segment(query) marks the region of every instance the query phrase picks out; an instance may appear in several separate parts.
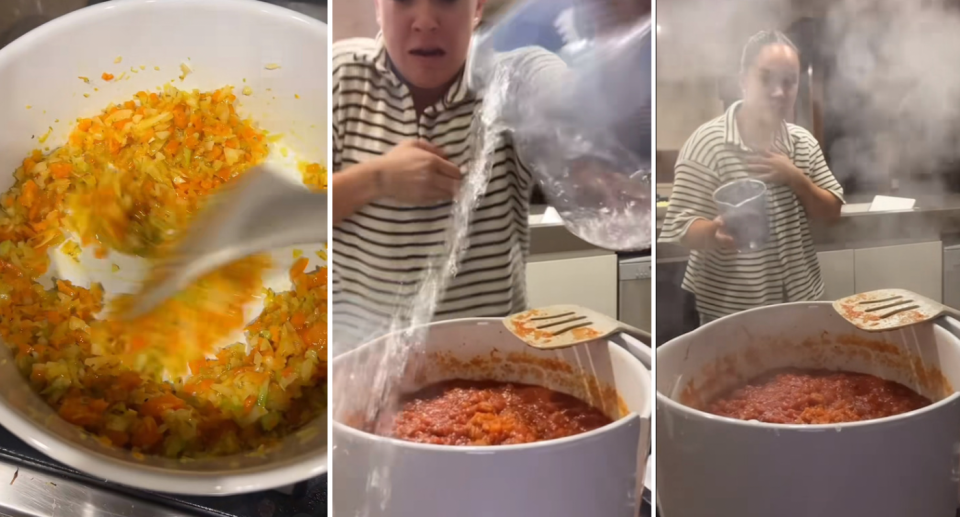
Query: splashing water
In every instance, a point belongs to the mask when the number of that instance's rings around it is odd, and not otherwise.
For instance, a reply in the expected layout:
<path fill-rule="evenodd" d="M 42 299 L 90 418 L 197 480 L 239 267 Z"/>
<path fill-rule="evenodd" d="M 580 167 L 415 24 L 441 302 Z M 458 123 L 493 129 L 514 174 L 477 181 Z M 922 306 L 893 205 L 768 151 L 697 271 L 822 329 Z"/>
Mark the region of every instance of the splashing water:
<path fill-rule="evenodd" d="M 457 273 L 461 259 L 468 248 L 471 218 L 489 182 L 493 157 L 498 141 L 498 136 L 504 129 L 498 122 L 507 99 L 510 83 L 510 70 L 506 67 L 496 67 L 493 80 L 485 92 L 483 103 L 471 127 L 471 146 L 474 156 L 457 199 L 453 205 L 452 224 L 447 233 L 444 253 L 429 264 L 415 297 L 406 310 L 393 316 L 384 352 L 377 360 L 372 390 L 375 395 L 366 401 L 364 416 L 367 423 L 374 424 L 386 414 L 395 410 L 398 393 L 397 387 L 411 361 L 423 347 L 428 330 L 426 326 L 432 322 L 437 305 L 449 282 Z M 364 510 L 355 517 L 366 517 L 371 514 L 371 505 L 378 505 L 381 511 L 385 510 L 390 498 L 392 454 L 393 447 L 386 443 L 373 457 L 376 463 L 369 466 L 367 481 L 367 500 Z"/>

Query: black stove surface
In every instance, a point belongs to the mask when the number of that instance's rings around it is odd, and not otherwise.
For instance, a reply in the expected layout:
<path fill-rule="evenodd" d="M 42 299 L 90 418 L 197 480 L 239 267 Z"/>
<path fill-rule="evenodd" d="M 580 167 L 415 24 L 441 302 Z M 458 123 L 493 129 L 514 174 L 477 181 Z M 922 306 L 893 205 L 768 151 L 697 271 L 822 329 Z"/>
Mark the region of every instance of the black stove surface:
<path fill-rule="evenodd" d="M 69 479 L 76 482 L 120 493 L 194 515 L 206 517 L 327 517 L 327 475 L 321 476 L 295 485 L 290 495 L 274 490 L 226 497 L 201 497 L 170 495 L 139 490 L 89 476 L 54 460 L 34 449 L 0 426 L 0 459 L 14 464 Z"/>

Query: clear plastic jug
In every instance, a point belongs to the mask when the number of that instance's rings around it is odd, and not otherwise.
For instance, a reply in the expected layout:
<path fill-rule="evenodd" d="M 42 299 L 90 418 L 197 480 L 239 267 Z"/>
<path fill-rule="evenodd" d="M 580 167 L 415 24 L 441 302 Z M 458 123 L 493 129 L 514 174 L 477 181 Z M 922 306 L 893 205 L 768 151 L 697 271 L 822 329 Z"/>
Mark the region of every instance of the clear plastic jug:
<path fill-rule="evenodd" d="M 651 19 L 647 17 L 615 30 L 598 30 L 610 16 L 601 0 L 525 0 L 516 5 L 474 38 L 468 77 L 472 87 L 483 91 L 504 75 L 494 72 L 504 53 L 526 46 L 541 46 L 561 57 L 567 66 L 562 81 L 545 87 L 509 89 L 516 98 L 510 99 L 511 111 L 500 117 L 499 124 L 512 135 L 526 164 L 530 165 L 550 205 L 558 211 L 569 230 L 591 244 L 615 251 L 632 251 L 650 248 L 652 203 L 651 190 Z M 556 43 L 558 33 L 563 43 Z"/>

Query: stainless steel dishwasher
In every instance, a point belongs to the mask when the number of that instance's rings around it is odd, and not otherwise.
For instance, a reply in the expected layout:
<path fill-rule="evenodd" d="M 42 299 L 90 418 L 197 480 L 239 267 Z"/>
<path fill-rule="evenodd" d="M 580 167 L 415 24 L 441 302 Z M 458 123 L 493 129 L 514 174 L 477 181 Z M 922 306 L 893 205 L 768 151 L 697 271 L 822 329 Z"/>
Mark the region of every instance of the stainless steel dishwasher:
<path fill-rule="evenodd" d="M 960 244 L 954 244 L 943 247 L 943 263 L 942 296 L 943 304 L 952 307 L 960 307 Z"/>
<path fill-rule="evenodd" d="M 619 258 L 619 273 L 618 318 L 622 321 L 647 332 L 651 332 L 652 298 L 652 284 L 651 257 L 626 255 Z"/>

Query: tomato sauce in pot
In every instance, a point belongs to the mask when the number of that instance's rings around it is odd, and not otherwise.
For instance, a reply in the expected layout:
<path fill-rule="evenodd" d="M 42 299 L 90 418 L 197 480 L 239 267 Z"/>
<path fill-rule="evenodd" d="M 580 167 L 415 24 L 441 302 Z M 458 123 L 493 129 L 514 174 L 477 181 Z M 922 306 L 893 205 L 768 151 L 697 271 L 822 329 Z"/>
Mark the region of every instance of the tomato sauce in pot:
<path fill-rule="evenodd" d="M 830 424 L 878 419 L 908 412 L 930 405 L 931 401 L 906 386 L 871 375 L 842 371 L 789 369 L 770 373 L 753 380 L 747 384 L 721 396 L 709 404 L 706 411 L 712 414 L 744 420 L 755 420 L 763 422 L 781 424 Z"/>
<path fill-rule="evenodd" d="M 379 434 L 413 442 L 446 445 L 504 445 L 528 443 L 555 439 L 584 433 L 611 423 L 611 419 L 598 409 L 575 397 L 537 386 L 515 383 L 455 380 L 436 384 L 403 398 L 398 411 L 390 420 L 378 423 Z"/>

